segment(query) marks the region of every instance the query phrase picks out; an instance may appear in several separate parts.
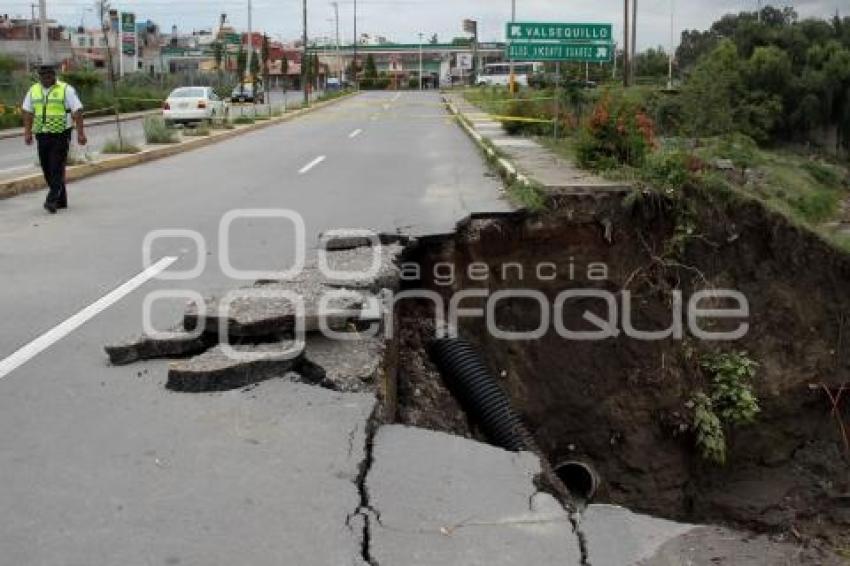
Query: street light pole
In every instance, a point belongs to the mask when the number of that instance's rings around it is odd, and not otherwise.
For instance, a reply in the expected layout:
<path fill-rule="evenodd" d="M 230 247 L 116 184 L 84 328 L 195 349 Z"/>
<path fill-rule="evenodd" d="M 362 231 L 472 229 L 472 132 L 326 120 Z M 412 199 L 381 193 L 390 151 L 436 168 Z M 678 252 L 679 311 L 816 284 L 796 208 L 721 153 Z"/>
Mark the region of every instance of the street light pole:
<path fill-rule="evenodd" d="M 307 20 L 307 0 L 303 0 L 302 3 L 303 27 L 303 35 L 302 40 L 303 44 L 302 67 L 302 76 L 303 98 L 305 107 L 309 105 L 309 94 L 307 81 L 309 80 L 309 69 L 310 63 L 308 60 L 308 48 L 307 43 L 308 39 Z"/>
<path fill-rule="evenodd" d="M 670 41 L 668 63 L 668 90 L 672 90 L 673 86 L 673 61 L 674 55 L 675 29 L 674 13 L 675 15 L 675 0 L 670 0 L 671 15 L 670 16 Z"/>
<path fill-rule="evenodd" d="M 423 32 L 418 32 L 419 40 L 419 91 L 423 90 L 423 43 L 422 45 L 423 37 Z"/>
<path fill-rule="evenodd" d="M 334 8 L 335 16 L 336 49 L 337 61 L 337 66 L 338 78 L 340 82 L 340 88 L 342 84 L 342 59 L 340 53 L 340 46 L 339 23 L 339 3 L 335 0 L 332 4 Z"/>
<path fill-rule="evenodd" d="M 623 75 L 623 83 L 624 87 L 628 87 L 630 84 L 630 37 L 629 14 L 630 4 L 629 0 L 624 0 L 624 37 L 623 54 L 624 58 Z"/>
<path fill-rule="evenodd" d="M 249 74 L 251 71 L 251 64 L 253 52 L 253 44 L 252 17 L 252 0 L 248 0 L 248 50 L 246 64 L 246 70 Z M 244 83 L 244 76 L 240 78 L 240 84 Z M 252 85 L 253 83 L 253 77 L 252 79 Z"/>
<path fill-rule="evenodd" d="M 638 4 L 638 0 L 633 0 L 632 24 L 631 43 L 631 63 L 630 67 L 632 84 L 636 83 L 635 82 L 637 70 L 637 50 L 636 46 L 637 30 Z"/>
<path fill-rule="evenodd" d="M 357 0 L 354 0 L 353 5 L 353 14 L 354 18 L 353 27 L 353 65 L 352 63 L 353 71 L 353 81 L 355 86 L 355 90 L 359 90 L 358 73 L 357 50 L 358 45 L 357 26 Z"/>
<path fill-rule="evenodd" d="M 46 9 L 46 0 L 40 0 L 39 4 L 40 10 L 40 31 L 41 35 L 40 39 L 41 63 L 44 64 L 48 63 L 48 31 Z"/>
<path fill-rule="evenodd" d="M 509 82 L 509 92 L 514 93 L 516 89 L 515 82 L 514 61 L 512 56 L 510 59 Z M 516 19 L 516 0 L 511 0 L 511 23 L 515 23 Z"/>

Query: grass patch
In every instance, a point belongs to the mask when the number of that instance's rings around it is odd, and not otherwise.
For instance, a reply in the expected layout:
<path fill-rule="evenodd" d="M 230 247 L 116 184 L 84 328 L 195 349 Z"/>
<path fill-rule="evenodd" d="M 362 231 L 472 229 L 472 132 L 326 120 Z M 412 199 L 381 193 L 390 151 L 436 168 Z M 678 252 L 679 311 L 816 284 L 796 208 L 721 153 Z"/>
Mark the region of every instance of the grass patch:
<path fill-rule="evenodd" d="M 209 125 L 210 130 L 230 130 L 234 129 L 233 124 L 226 120 L 214 120 Z"/>
<path fill-rule="evenodd" d="M 236 125 L 244 125 L 251 124 L 255 123 L 255 118 L 250 116 L 239 116 L 233 119 L 232 123 Z"/>
<path fill-rule="evenodd" d="M 177 143 L 178 141 L 175 131 L 167 127 L 163 119 L 158 116 L 149 116 L 144 119 L 143 127 L 146 143 L 153 144 L 166 144 Z"/>
<path fill-rule="evenodd" d="M 254 118 L 256 122 L 257 121 L 265 121 L 270 119 L 270 116 L 268 115 L 256 114 Z"/>
<path fill-rule="evenodd" d="M 183 132 L 182 132 L 184 136 L 196 137 L 205 136 L 209 136 L 211 132 L 209 127 L 205 125 L 199 125 L 192 128 L 184 128 Z"/>
<path fill-rule="evenodd" d="M 543 189 L 535 185 L 515 180 L 507 185 L 506 191 L 510 199 L 516 203 L 532 212 L 540 212 L 546 209 L 546 200 Z"/>
<path fill-rule="evenodd" d="M 110 139 L 105 143 L 101 149 L 101 153 L 106 154 L 133 154 L 138 153 L 141 151 L 139 147 L 135 145 L 126 142 L 122 143 L 116 139 Z"/>

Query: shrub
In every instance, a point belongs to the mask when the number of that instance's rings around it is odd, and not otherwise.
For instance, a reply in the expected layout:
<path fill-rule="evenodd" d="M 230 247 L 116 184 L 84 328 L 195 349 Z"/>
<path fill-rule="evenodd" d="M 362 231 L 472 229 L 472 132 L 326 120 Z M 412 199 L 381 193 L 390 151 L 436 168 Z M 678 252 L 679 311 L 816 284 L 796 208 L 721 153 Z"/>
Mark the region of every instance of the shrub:
<path fill-rule="evenodd" d="M 178 141 L 174 131 L 168 128 L 162 118 L 158 116 L 147 116 L 144 120 L 143 128 L 146 142 L 150 144 L 157 143 L 175 143 Z"/>
<path fill-rule="evenodd" d="M 609 92 L 597 103 L 591 116 L 580 133 L 577 148 L 577 156 L 581 166 L 593 169 L 609 169 L 619 165 L 641 166 L 647 154 L 655 145 L 654 123 L 639 105 L 622 97 L 613 98 Z"/>
<path fill-rule="evenodd" d="M 734 427 L 746 425 L 754 422 L 760 410 L 759 403 L 750 383 L 755 375 L 758 364 L 749 357 L 745 351 L 705 355 L 700 361 L 701 368 L 709 374 L 711 378 L 709 395 L 698 391 L 691 400 L 694 410 L 693 428 L 696 436 L 695 442 L 703 458 L 721 465 L 726 463 L 726 431 Z"/>
<path fill-rule="evenodd" d="M 127 142 L 122 143 L 116 139 L 110 139 L 105 143 L 101 149 L 101 153 L 108 154 L 133 154 L 141 152 L 140 148 Z"/>
<path fill-rule="evenodd" d="M 198 137 L 199 136 L 209 136 L 211 132 L 209 127 L 205 125 L 199 125 L 192 128 L 185 128 L 183 131 L 183 135 L 186 136 Z"/>
<path fill-rule="evenodd" d="M 817 224 L 830 219 L 838 209 L 840 198 L 839 194 L 835 191 L 831 190 L 820 190 L 799 197 L 792 202 L 795 209 L 810 223 Z"/>
<path fill-rule="evenodd" d="M 233 120 L 233 124 L 242 125 L 249 124 L 253 124 L 255 121 L 254 117 L 250 116 L 238 116 Z"/>
<path fill-rule="evenodd" d="M 684 152 L 676 150 L 668 152 L 661 151 L 651 153 L 645 160 L 640 172 L 641 179 L 656 189 L 670 193 L 678 190 L 690 180 L 693 170 L 696 166 L 693 161 L 694 157 Z"/>

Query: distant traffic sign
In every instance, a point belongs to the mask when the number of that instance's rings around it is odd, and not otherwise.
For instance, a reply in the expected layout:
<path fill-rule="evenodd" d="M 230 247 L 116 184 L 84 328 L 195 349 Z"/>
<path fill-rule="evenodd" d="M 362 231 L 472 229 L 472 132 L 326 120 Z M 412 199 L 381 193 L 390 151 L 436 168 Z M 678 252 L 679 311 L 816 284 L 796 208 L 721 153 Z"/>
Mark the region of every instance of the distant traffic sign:
<path fill-rule="evenodd" d="M 509 22 L 508 22 L 506 36 L 508 42 L 532 42 L 549 41 L 565 43 L 595 42 L 606 43 L 612 43 L 612 24 L 574 23 Z"/>
<path fill-rule="evenodd" d="M 566 61 L 589 62 L 611 62 L 614 47 L 609 44 L 570 44 L 548 43 L 513 43 L 508 46 L 506 55 L 508 59 L 519 61 Z"/>

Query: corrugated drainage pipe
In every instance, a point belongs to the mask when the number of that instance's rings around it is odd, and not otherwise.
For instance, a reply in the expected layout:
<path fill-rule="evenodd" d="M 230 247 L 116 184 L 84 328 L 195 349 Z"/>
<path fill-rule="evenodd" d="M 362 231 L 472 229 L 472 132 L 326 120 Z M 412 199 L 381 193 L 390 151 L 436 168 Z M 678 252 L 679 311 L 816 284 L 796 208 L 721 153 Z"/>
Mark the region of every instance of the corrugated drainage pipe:
<path fill-rule="evenodd" d="M 544 458 L 533 437 L 514 411 L 507 396 L 489 372 L 475 348 L 465 340 L 454 338 L 443 338 L 431 341 L 429 345 L 429 355 L 466 411 L 479 423 L 485 435 L 495 444 L 511 451 L 529 450 Z M 599 477 L 590 465 L 576 461 L 567 461 L 554 467 L 553 471 L 573 496 L 589 501 L 596 492 L 599 482 Z"/>
<path fill-rule="evenodd" d="M 497 445 L 512 451 L 530 450 L 532 446 L 525 440 L 530 436 L 511 406 L 507 396 L 489 372 L 473 346 L 464 340 L 451 338 L 434 339 L 429 345 L 430 356 L 457 396 L 463 408 L 475 418 L 488 438 Z"/>

